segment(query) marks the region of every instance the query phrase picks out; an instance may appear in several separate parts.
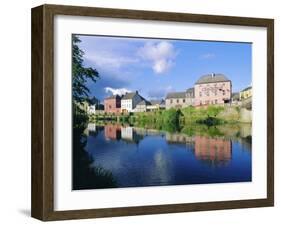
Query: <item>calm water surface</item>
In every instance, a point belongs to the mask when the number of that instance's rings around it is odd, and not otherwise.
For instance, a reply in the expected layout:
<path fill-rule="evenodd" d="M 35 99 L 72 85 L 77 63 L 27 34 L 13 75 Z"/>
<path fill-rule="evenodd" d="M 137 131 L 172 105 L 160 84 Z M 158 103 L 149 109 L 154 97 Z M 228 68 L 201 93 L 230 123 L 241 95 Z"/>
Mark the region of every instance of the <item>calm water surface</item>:
<path fill-rule="evenodd" d="M 251 181 L 251 125 L 244 125 L 233 128 L 219 128 L 220 134 L 216 135 L 205 133 L 196 133 L 189 135 L 179 132 L 174 133 L 148 129 L 138 128 L 130 126 L 112 125 L 98 126 L 94 124 L 89 124 L 86 133 L 86 137 L 85 150 L 94 161 L 90 167 L 97 167 L 111 173 L 113 177 L 117 187 L 130 187 L 162 185 L 176 185 L 231 182 L 242 182 Z"/>

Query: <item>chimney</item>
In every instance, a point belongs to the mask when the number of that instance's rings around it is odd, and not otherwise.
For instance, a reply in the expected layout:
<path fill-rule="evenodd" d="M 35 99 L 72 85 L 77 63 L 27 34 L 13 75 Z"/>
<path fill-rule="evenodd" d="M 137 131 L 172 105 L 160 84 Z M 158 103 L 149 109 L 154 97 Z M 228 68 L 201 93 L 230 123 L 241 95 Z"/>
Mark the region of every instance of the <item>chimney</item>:
<path fill-rule="evenodd" d="M 136 94 L 138 94 L 138 91 L 136 89 Z"/>

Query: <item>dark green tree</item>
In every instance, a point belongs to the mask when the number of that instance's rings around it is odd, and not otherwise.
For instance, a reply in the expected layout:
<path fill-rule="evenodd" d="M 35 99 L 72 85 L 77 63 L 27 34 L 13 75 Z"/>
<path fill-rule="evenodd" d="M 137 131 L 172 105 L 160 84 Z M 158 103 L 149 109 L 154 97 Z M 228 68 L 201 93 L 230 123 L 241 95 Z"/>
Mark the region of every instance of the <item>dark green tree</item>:
<path fill-rule="evenodd" d="M 88 79 L 89 80 L 95 82 L 96 82 L 99 77 L 99 74 L 97 70 L 92 68 L 93 67 L 85 67 L 83 64 L 84 59 L 83 61 L 84 52 L 80 49 L 78 45 L 81 41 L 76 35 L 73 35 L 72 38 L 72 90 L 73 100 L 76 102 L 80 103 L 86 100 L 88 100 L 88 97 L 90 92 L 87 86 Z"/>

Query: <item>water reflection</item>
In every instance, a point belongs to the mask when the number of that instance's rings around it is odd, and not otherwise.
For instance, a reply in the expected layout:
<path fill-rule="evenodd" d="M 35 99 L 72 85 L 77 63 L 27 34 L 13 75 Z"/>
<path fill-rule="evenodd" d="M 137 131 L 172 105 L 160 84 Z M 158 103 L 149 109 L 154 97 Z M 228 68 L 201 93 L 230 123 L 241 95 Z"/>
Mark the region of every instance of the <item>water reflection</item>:
<path fill-rule="evenodd" d="M 221 138 L 212 138 L 199 136 L 195 136 L 195 156 L 197 159 L 209 162 L 212 165 L 219 165 L 225 163 L 226 163 L 231 159 L 232 155 L 232 150 L 231 141 L 227 139 Z"/>
<path fill-rule="evenodd" d="M 183 128 L 181 131 L 173 132 L 160 131 L 152 128 L 139 128 L 128 125 L 115 124 L 101 125 L 89 124 L 88 128 L 85 132 L 87 135 L 87 142 L 85 149 L 95 161 L 96 166 L 101 167 L 111 173 L 118 187 L 147 186 L 158 185 L 172 185 L 229 182 L 240 182 L 251 181 L 251 125 L 240 125 L 211 128 Z"/>

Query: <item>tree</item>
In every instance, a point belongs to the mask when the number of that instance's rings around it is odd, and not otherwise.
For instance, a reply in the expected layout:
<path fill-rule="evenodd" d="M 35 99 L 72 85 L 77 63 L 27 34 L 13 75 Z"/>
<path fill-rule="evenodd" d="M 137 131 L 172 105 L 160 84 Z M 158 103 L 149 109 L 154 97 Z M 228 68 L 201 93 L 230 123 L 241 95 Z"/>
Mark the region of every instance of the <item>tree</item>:
<path fill-rule="evenodd" d="M 85 67 L 83 64 L 83 58 L 84 52 L 80 49 L 78 45 L 81 41 L 76 35 L 73 35 L 72 40 L 72 90 L 73 100 L 76 102 L 81 103 L 86 100 L 88 100 L 88 98 L 90 91 L 87 86 L 86 84 L 88 80 L 90 80 L 94 82 L 96 82 L 99 77 L 99 74 L 97 70 L 92 68 L 93 67 Z"/>

